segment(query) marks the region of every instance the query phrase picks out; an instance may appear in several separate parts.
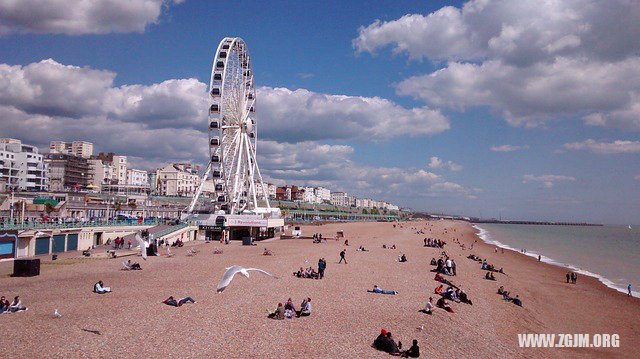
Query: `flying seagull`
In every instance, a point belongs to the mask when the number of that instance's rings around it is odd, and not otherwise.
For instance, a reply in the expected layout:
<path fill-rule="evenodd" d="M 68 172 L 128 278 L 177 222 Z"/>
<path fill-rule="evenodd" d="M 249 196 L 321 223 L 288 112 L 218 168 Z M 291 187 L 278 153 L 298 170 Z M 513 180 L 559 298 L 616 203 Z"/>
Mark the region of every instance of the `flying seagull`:
<path fill-rule="evenodd" d="M 139 233 L 136 233 L 135 235 L 135 239 L 136 239 L 141 249 L 141 254 L 144 260 L 146 260 L 147 256 L 146 245 L 146 243 L 142 238 Z"/>
<path fill-rule="evenodd" d="M 248 271 L 257 271 L 262 273 L 273 277 L 277 279 L 278 278 L 267 272 L 263 270 L 255 268 L 246 268 L 238 265 L 234 265 L 225 269 L 227 270 L 218 284 L 217 288 L 217 292 L 220 293 L 225 290 L 225 289 L 230 283 L 235 275 L 235 274 L 239 273 L 243 275 L 248 278 L 249 274 Z"/>

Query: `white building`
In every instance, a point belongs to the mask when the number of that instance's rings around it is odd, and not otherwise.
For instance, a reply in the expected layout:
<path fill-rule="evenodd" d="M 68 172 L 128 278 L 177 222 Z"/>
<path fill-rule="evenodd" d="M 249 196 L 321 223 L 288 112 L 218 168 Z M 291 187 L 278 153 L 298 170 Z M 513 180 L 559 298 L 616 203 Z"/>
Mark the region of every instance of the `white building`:
<path fill-rule="evenodd" d="M 316 198 L 313 187 L 302 187 L 301 190 L 303 191 L 302 200 L 303 202 L 312 203 L 317 203 Z"/>
<path fill-rule="evenodd" d="M 23 144 L 20 140 L 5 138 L 0 139 L 0 179 L 4 179 L 6 191 L 44 191 L 48 190 L 47 169 L 42 155 L 38 153 L 37 147 Z"/>
<path fill-rule="evenodd" d="M 200 178 L 198 175 L 198 171 L 199 167 L 195 167 L 191 164 L 179 163 L 170 163 L 163 168 L 156 171 L 157 183 L 157 194 L 165 196 L 193 196 L 197 190 L 200 183 Z"/>
<path fill-rule="evenodd" d="M 90 158 L 93 154 L 93 145 L 91 142 L 81 141 L 66 142 L 62 141 L 52 141 L 49 148 L 51 153 L 59 153 L 72 154 L 81 157 L 86 158 Z"/>
<path fill-rule="evenodd" d="M 143 187 L 148 185 L 148 175 L 147 171 L 140 170 L 136 169 L 128 169 L 127 172 L 127 177 L 126 184 L 130 186 L 143 186 Z"/>
<path fill-rule="evenodd" d="M 331 204 L 338 206 L 350 206 L 350 204 L 348 204 L 348 197 L 347 193 L 343 192 L 331 192 L 330 196 L 330 200 Z"/>
<path fill-rule="evenodd" d="M 259 181 L 256 181 L 255 184 L 256 188 L 256 192 L 258 196 L 262 196 L 263 191 L 265 190 L 266 190 L 267 198 L 271 200 L 276 198 L 276 190 L 277 186 L 276 185 L 271 183 L 263 182 L 264 186 L 264 190 L 263 189 Z"/>
<path fill-rule="evenodd" d="M 330 203 L 331 201 L 331 192 L 329 189 L 322 187 L 315 187 L 314 192 L 315 196 L 318 203 Z"/>
<path fill-rule="evenodd" d="M 89 163 L 91 167 L 93 175 L 91 183 L 94 186 L 100 191 L 104 185 L 109 185 L 114 177 L 114 169 L 110 162 L 103 163 L 103 161 L 99 159 L 90 159 Z"/>

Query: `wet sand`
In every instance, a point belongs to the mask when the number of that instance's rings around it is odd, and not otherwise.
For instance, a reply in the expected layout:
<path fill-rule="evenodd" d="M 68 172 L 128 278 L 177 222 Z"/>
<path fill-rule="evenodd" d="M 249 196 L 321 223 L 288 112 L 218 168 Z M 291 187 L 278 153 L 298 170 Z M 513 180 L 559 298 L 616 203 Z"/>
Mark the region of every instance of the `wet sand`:
<path fill-rule="evenodd" d="M 19 294 L 30 311 L 0 315 L 0 346 L 5 357 L 115 357 L 133 356 L 166 357 L 339 357 L 380 358 L 389 356 L 371 348 L 370 344 L 382 328 L 389 331 L 408 348 L 412 339 L 418 339 L 423 357 L 461 356 L 466 357 L 634 357 L 640 353 L 640 301 L 608 288 L 593 278 L 579 276 L 577 285 L 565 284 L 566 269 L 542 263 L 516 252 L 494 253 L 494 246 L 482 243 L 468 223 L 447 221 L 427 222 L 403 222 L 403 228 L 393 228 L 392 223 L 357 223 L 302 227 L 304 235 L 319 233 L 332 238 L 338 229 L 343 230 L 350 246 L 344 247 L 343 240 L 314 245 L 310 239 L 275 240 L 250 247 L 194 242 L 174 251 L 174 258 L 156 257 L 143 261 L 141 257 L 85 260 L 69 265 L 48 266 L 39 277 L 27 278 L 0 277 L 0 294 L 10 297 Z M 439 238 L 448 242 L 445 249 L 457 262 L 458 276 L 449 278 L 467 292 L 474 306 L 452 302 L 454 314 L 438 309 L 431 316 L 418 312 L 424 305 L 436 286 L 429 261 L 440 253 L 440 249 L 422 247 L 424 237 Z M 518 349 L 517 333 L 618 333 L 622 347 L 607 349 L 572 348 Z M 278 321 L 265 318 L 268 310 L 291 297 L 297 307 L 306 296 L 312 298 L 314 313 L 306 318 Z M 225 268 L 235 264 L 261 268 L 281 277 L 277 280 L 252 272 L 250 278 L 237 277 L 221 295 L 214 292 Z M 299 279 L 291 274 L 300 267 L 316 266 L 319 257 L 326 257 L 327 269 L 323 280 Z M 472 252 L 498 267 L 503 267 L 507 275 L 496 274 L 497 282 L 486 281 L 478 263 L 466 258 Z M 522 308 L 504 301 L 495 292 L 501 284 L 525 302 Z M 198 303 L 176 308 L 160 303 L 170 295 L 175 297 L 192 296 Z M 121 271 L 121 262 L 129 258 L 140 261 L 143 271 Z M 92 285 L 101 280 L 115 292 L 103 295 L 91 293 Z M 366 293 L 375 284 L 384 289 L 400 291 L 396 296 Z M 347 264 L 337 264 L 342 248 L 347 248 Z M 473 250 L 464 250 L 452 241 L 457 238 L 468 247 L 475 241 Z M 199 255 L 189 257 L 184 254 L 191 247 L 200 249 Z M 275 256 L 262 256 L 265 246 L 273 251 Z M 64 315 L 59 319 L 52 319 L 55 307 Z M 397 250 L 382 249 L 382 244 L 396 244 Z M 397 256 L 407 254 L 408 262 L 398 263 Z M 224 254 L 213 255 L 213 247 L 223 248 Z M 370 252 L 355 252 L 359 245 L 365 246 Z M 2 262 L 0 272 L 13 264 Z M 416 234 L 413 228 L 423 229 L 426 234 Z"/>

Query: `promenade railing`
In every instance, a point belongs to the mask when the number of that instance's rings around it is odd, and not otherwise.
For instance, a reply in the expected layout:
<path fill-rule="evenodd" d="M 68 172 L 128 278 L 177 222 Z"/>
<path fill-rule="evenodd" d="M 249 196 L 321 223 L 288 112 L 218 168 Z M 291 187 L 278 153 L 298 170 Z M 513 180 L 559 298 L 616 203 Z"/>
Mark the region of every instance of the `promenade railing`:
<path fill-rule="evenodd" d="M 50 223 L 48 222 L 31 222 L 22 224 L 20 223 L 0 223 L 0 230 L 15 230 L 50 229 L 86 228 L 89 227 L 103 227 L 126 226 L 154 226 L 160 223 L 158 220 L 150 220 L 139 222 L 134 220 L 134 221 L 121 220 L 119 221 L 99 221 L 77 222 Z"/>

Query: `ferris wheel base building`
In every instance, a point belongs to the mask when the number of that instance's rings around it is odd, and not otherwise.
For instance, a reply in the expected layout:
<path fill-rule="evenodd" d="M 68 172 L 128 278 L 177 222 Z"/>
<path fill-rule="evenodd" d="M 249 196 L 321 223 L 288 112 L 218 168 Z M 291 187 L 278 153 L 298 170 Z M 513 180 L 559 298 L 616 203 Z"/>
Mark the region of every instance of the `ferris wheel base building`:
<path fill-rule="evenodd" d="M 192 217 L 199 225 L 200 239 L 213 241 L 228 240 L 239 240 L 252 242 L 272 238 L 279 238 L 283 232 L 284 224 L 284 219 L 280 218 L 264 218 L 259 215 L 233 215 L 199 214 Z"/>

